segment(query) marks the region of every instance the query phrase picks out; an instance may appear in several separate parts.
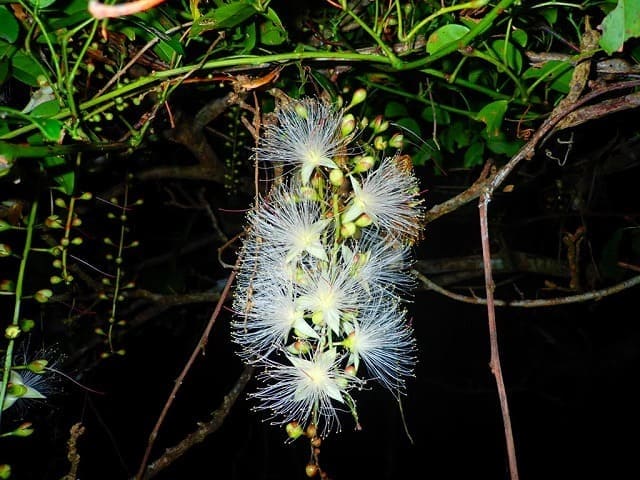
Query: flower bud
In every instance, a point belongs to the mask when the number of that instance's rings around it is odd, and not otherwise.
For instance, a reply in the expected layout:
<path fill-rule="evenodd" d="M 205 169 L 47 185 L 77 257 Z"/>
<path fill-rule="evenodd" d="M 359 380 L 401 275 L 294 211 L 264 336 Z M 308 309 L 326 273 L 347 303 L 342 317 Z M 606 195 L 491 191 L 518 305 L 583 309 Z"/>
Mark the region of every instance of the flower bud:
<path fill-rule="evenodd" d="M 60 208 L 66 208 L 66 203 L 64 199 L 60 198 L 56 198 L 54 202 L 54 204 Z"/>
<path fill-rule="evenodd" d="M 305 119 L 307 119 L 308 115 L 307 109 L 305 107 L 302 103 L 297 103 L 294 107 L 295 112 L 301 117 Z"/>
<path fill-rule="evenodd" d="M 346 137 L 352 133 L 355 129 L 356 123 L 355 118 L 353 114 L 348 114 L 343 117 L 341 125 L 341 136 Z"/>
<path fill-rule="evenodd" d="M 304 431 L 304 430 L 297 421 L 292 421 L 287 424 L 285 428 L 287 434 L 290 439 L 294 440 L 298 438 L 303 435 Z"/>
<path fill-rule="evenodd" d="M 5 480 L 10 478 L 11 474 L 11 466 L 7 464 L 0 464 L 0 479 Z"/>
<path fill-rule="evenodd" d="M 378 134 L 383 132 L 387 130 L 389 126 L 389 122 L 384 120 L 384 117 L 381 115 L 377 115 L 371 123 L 370 126 L 373 130 L 374 134 Z"/>
<path fill-rule="evenodd" d="M 336 187 L 340 187 L 344 182 L 344 173 L 339 169 L 332 169 L 329 174 L 329 179 L 332 185 Z"/>
<path fill-rule="evenodd" d="M 21 331 L 20 327 L 17 325 L 9 325 L 5 330 L 5 338 L 12 340 L 17 338 L 20 335 Z"/>
<path fill-rule="evenodd" d="M 353 171 L 355 173 L 360 173 L 365 172 L 369 170 L 373 167 L 375 163 L 375 159 L 371 156 L 359 156 L 354 158 L 355 164 Z"/>
<path fill-rule="evenodd" d="M 30 319 L 21 319 L 19 322 L 21 330 L 24 332 L 28 332 L 32 330 L 35 326 L 35 324 L 34 320 Z"/>
<path fill-rule="evenodd" d="M 367 96 L 367 91 L 363 88 L 358 88 L 354 93 L 350 102 L 349 107 L 350 108 L 361 103 L 365 100 Z"/>
<path fill-rule="evenodd" d="M 311 351 L 311 347 L 310 343 L 302 340 L 298 340 L 293 343 L 287 347 L 288 351 L 293 354 L 305 354 Z M 295 329 L 294 328 L 294 335 L 305 338 L 307 336 L 303 334 Z"/>
<path fill-rule="evenodd" d="M 354 236 L 357 230 L 356 224 L 352 222 L 349 222 L 342 224 L 340 229 L 340 233 L 342 237 L 347 238 Z"/>
<path fill-rule="evenodd" d="M 54 229 L 58 229 L 63 228 L 63 225 L 58 215 L 51 215 L 45 219 L 44 223 L 47 228 Z"/>
<path fill-rule="evenodd" d="M 396 133 L 389 139 L 388 144 L 390 147 L 398 149 L 402 149 L 404 145 L 404 135 L 400 133 Z"/>
<path fill-rule="evenodd" d="M 361 215 L 355 220 L 355 225 L 358 227 L 362 228 L 370 226 L 373 222 L 373 220 L 370 216 L 365 213 Z"/>
<path fill-rule="evenodd" d="M 308 438 L 312 438 L 316 437 L 317 433 L 317 429 L 316 425 L 312 423 L 307 426 L 306 431 L 305 433 Z"/>
<path fill-rule="evenodd" d="M 11 255 L 12 250 L 10 246 L 6 244 L 2 243 L 0 243 L 0 257 L 7 257 Z"/>
<path fill-rule="evenodd" d="M 9 223 L 3 220 L 0 220 L 0 232 L 3 232 L 11 229 L 12 228 L 13 228 Z"/>
<path fill-rule="evenodd" d="M 27 394 L 28 390 L 28 387 L 23 384 L 14 384 L 10 383 L 8 384 L 7 393 L 8 395 L 19 398 L 22 397 Z"/>
<path fill-rule="evenodd" d="M 91 192 L 85 192 L 77 198 L 80 200 L 88 200 L 92 199 L 93 196 Z"/>
<path fill-rule="evenodd" d="M 48 363 L 49 362 L 45 359 L 37 359 L 27 364 L 27 369 L 34 373 L 39 374 L 43 373 L 45 370 Z"/>
<path fill-rule="evenodd" d="M 321 311 L 317 311 L 312 314 L 312 318 L 311 318 L 314 325 L 322 325 L 324 322 L 324 313 Z"/>
<path fill-rule="evenodd" d="M 53 292 L 49 289 L 41 289 L 34 294 L 34 298 L 37 302 L 42 303 L 46 303 L 53 294 Z"/>
<path fill-rule="evenodd" d="M 377 150 L 383 150 L 387 147 L 387 142 L 384 138 L 380 136 L 376 136 L 374 139 L 374 148 Z"/>
<path fill-rule="evenodd" d="M 27 437 L 31 435 L 34 431 L 32 427 L 32 423 L 30 422 L 24 422 L 19 426 L 12 432 L 10 433 L 14 436 L 21 437 Z"/>
<path fill-rule="evenodd" d="M 307 477 L 311 478 L 317 475 L 318 471 L 318 466 L 315 464 L 310 463 L 306 465 L 305 469 L 305 473 Z"/>

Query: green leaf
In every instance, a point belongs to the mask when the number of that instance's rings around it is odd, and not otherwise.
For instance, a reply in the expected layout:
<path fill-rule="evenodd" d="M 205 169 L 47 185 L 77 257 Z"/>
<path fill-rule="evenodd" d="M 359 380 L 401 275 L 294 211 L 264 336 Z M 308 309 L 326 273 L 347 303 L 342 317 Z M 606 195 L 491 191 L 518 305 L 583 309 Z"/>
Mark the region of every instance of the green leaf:
<path fill-rule="evenodd" d="M 601 24 L 602 34 L 600 40 L 600 46 L 610 55 L 614 52 L 621 51 L 625 42 L 631 38 L 640 36 L 640 2 L 637 0 L 619 0 L 616 8 L 609 13 L 604 19 Z"/>
<path fill-rule="evenodd" d="M 433 54 L 452 42 L 457 41 L 470 31 L 470 29 L 464 25 L 454 24 L 448 24 L 439 28 L 432 33 L 427 40 L 426 49 L 429 54 Z"/>
<path fill-rule="evenodd" d="M 28 3 L 33 7 L 37 9 L 43 9 L 53 4 L 57 0 L 28 0 Z"/>
<path fill-rule="evenodd" d="M 498 154 L 502 154 L 508 157 L 511 157 L 519 151 L 524 142 L 517 140 L 510 140 L 501 132 L 496 136 L 489 137 L 485 131 L 483 135 L 486 141 L 487 148 L 492 152 Z"/>
<path fill-rule="evenodd" d="M 60 111 L 60 106 L 58 100 L 51 100 L 41 103 L 32 110 L 29 115 L 33 117 L 50 117 L 56 114 Z"/>
<path fill-rule="evenodd" d="M 403 131 L 405 138 L 410 137 L 410 135 L 405 135 L 408 131 L 412 132 L 414 136 L 420 139 L 422 138 L 421 130 L 419 124 L 413 118 L 405 117 L 406 118 L 401 118 L 394 122 L 396 124 L 401 127 L 401 131 Z"/>
<path fill-rule="evenodd" d="M 68 167 L 64 156 L 57 155 L 55 156 L 48 156 L 43 158 L 42 165 L 46 170 L 50 170 L 54 175 L 53 179 L 58 186 L 58 189 L 67 195 L 72 195 L 74 191 L 75 179 L 75 172 Z"/>
<path fill-rule="evenodd" d="M 569 85 L 573 72 L 574 66 L 569 63 L 564 61 L 553 60 L 545 63 L 540 67 L 529 67 L 522 75 L 522 79 L 533 79 L 545 77 L 545 81 L 552 89 L 565 94 L 569 92 Z"/>
<path fill-rule="evenodd" d="M 507 110 L 508 102 L 507 100 L 498 100 L 485 105 L 476 115 L 475 119 L 486 124 L 486 131 L 488 138 L 497 137 L 501 132 L 501 125 L 505 114 Z"/>
<path fill-rule="evenodd" d="M 405 105 L 399 102 L 394 101 L 390 101 L 385 105 L 384 116 L 386 118 L 395 118 L 408 115 L 407 109 Z"/>
<path fill-rule="evenodd" d="M 505 63 L 513 72 L 518 73 L 521 71 L 523 63 L 523 59 L 521 54 L 515 46 L 511 43 L 507 43 L 502 39 L 498 39 L 492 43 L 492 49 L 499 60 Z"/>
<path fill-rule="evenodd" d="M 243 46 L 241 54 L 247 54 L 251 52 L 255 47 L 257 40 L 257 31 L 256 27 L 255 22 L 248 25 L 244 30 L 244 35 Z"/>
<path fill-rule="evenodd" d="M 517 29 L 512 32 L 511 36 L 515 43 L 516 42 L 521 48 L 526 48 L 528 39 L 528 36 L 525 30 L 521 29 Z"/>
<path fill-rule="evenodd" d="M 23 51 L 18 51 L 12 58 L 12 72 L 14 77 L 18 80 L 30 86 L 39 86 L 38 76 L 46 74 L 41 64 L 36 61 L 33 55 L 30 55 Z"/>
<path fill-rule="evenodd" d="M 260 24 L 260 42 L 265 45 L 272 46 L 280 45 L 286 41 L 287 37 L 286 33 L 282 27 L 277 25 L 268 19 Z"/>
<path fill-rule="evenodd" d="M 550 9 L 546 9 L 542 10 L 541 14 L 545 19 L 548 23 L 548 24 L 552 26 L 557 22 L 558 14 L 558 9 L 556 8 L 548 8 Z"/>
<path fill-rule="evenodd" d="M 255 7 L 251 4 L 244 1 L 235 2 L 223 5 L 208 12 L 196 20 L 193 25 L 190 32 L 191 37 L 199 36 L 202 33 L 210 30 L 231 28 L 240 24 L 256 13 Z"/>
<path fill-rule="evenodd" d="M 472 143 L 469 148 L 465 151 L 463 159 L 463 166 L 466 168 L 470 168 L 478 165 L 482 165 L 484 162 L 483 156 L 485 148 L 485 144 L 479 141 L 478 142 Z"/>
<path fill-rule="evenodd" d="M 19 25 L 15 17 L 4 5 L 0 5 L 0 39 L 3 39 L 10 43 L 14 43 L 17 39 L 19 32 Z"/>
<path fill-rule="evenodd" d="M 422 119 L 431 124 L 435 121 L 438 126 L 445 125 L 449 125 L 451 122 L 451 118 L 450 114 L 446 111 L 440 108 L 439 109 L 436 103 L 435 108 L 435 118 L 434 115 L 433 106 L 428 106 L 423 109 L 420 115 Z"/>

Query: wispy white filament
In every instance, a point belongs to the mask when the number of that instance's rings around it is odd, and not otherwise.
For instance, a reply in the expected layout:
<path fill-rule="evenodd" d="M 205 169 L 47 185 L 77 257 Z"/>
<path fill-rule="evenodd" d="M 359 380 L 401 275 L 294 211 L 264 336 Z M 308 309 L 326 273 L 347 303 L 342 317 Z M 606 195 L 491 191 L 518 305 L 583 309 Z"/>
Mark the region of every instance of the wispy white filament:
<path fill-rule="evenodd" d="M 388 389 L 396 396 L 404 392 L 405 379 L 412 376 L 416 361 L 416 347 L 413 335 L 413 330 L 406 320 L 406 313 L 394 302 L 381 300 L 376 303 L 369 305 L 367 309 L 362 312 L 353 323 L 353 329 L 345 341 L 351 352 L 350 361 L 358 368 L 360 360 L 364 364 L 369 375 Z"/>
<path fill-rule="evenodd" d="M 259 400 L 257 410 L 270 410 L 276 423 L 286 423 L 292 421 L 297 421 L 302 424 L 315 423 L 322 435 L 340 428 L 338 409 L 346 409 L 353 405 L 353 401 L 348 392 L 362 383 L 357 378 L 346 373 L 340 366 L 342 360 L 334 348 L 307 358 L 286 355 L 286 363 L 274 363 L 262 372 L 258 378 L 263 385 L 253 396 Z"/>
<path fill-rule="evenodd" d="M 367 214 L 379 228 L 397 235 L 403 235 L 413 239 L 417 239 L 422 221 L 423 213 L 418 196 L 418 182 L 413 173 L 400 165 L 397 157 L 384 158 L 378 167 L 361 180 L 352 176 L 351 181 L 353 190 L 352 199 L 342 217 L 343 222 L 355 221 L 361 214 Z"/>
<path fill-rule="evenodd" d="M 276 124 L 267 126 L 264 137 L 256 150 L 258 160 L 270 162 L 282 162 L 299 168 L 300 176 L 303 183 L 307 184 L 314 170 L 319 167 L 338 168 L 333 158 L 344 149 L 347 140 L 339 134 L 342 118 L 342 113 L 336 111 L 328 104 L 310 98 L 299 101 L 295 101 L 284 107 L 278 112 Z"/>

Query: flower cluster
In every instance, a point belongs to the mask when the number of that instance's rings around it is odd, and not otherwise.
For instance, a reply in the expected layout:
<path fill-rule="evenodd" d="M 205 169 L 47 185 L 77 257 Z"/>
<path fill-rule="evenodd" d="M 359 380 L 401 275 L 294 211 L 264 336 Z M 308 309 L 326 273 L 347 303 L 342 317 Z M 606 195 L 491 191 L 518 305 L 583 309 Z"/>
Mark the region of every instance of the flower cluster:
<path fill-rule="evenodd" d="M 350 412 L 358 425 L 357 409 L 353 394 L 371 381 L 377 381 L 398 397 L 405 392 L 405 380 L 412 375 L 416 359 L 416 344 L 402 301 L 414 284 L 410 273 L 411 247 L 420 237 L 424 214 L 417 181 L 409 160 L 398 155 L 380 159 L 368 154 L 366 145 L 358 149 L 351 147 L 356 141 L 353 117 L 317 99 L 307 98 L 282 107 L 277 113 L 277 123 L 268 126 L 255 152 L 259 161 L 288 165 L 287 173 L 249 213 L 247 232 L 242 248 L 233 304 L 232 337 L 243 360 L 260 368 L 260 386 L 253 396 L 257 401 L 257 409 L 268 411 L 275 422 L 314 426 L 322 436 L 340 428 L 340 411 Z"/>

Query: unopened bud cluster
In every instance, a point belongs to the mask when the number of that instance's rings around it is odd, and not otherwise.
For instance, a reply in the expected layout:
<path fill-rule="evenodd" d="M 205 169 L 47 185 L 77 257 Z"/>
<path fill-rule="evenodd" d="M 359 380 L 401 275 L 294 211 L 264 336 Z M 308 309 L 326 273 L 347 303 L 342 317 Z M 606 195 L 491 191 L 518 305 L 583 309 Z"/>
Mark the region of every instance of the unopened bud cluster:
<path fill-rule="evenodd" d="M 249 213 L 247 234 L 243 243 L 233 302 L 235 316 L 232 325 L 232 338 L 240 346 L 239 357 L 259 368 L 260 388 L 253 394 L 259 410 L 267 410 L 274 422 L 298 426 L 288 428 L 290 437 L 297 438 L 306 426 L 314 425 L 320 436 L 340 428 L 339 411 L 349 411 L 359 427 L 354 393 L 371 381 L 377 381 L 397 397 L 405 392 L 405 380 L 413 374 L 416 358 L 416 344 L 402 303 L 413 286 L 413 278 L 410 273 L 411 247 L 421 236 L 424 212 L 417 182 L 408 156 L 377 158 L 374 149 L 357 147 L 356 119 L 319 100 L 307 98 L 282 107 L 277 111 L 277 122 L 268 126 L 255 152 L 258 162 L 283 164 L 288 167 L 285 174 Z M 381 118 L 376 120 L 379 131 L 385 126 Z"/>

